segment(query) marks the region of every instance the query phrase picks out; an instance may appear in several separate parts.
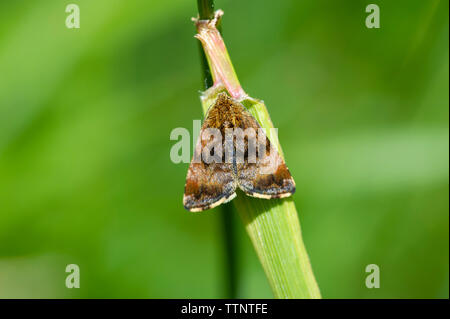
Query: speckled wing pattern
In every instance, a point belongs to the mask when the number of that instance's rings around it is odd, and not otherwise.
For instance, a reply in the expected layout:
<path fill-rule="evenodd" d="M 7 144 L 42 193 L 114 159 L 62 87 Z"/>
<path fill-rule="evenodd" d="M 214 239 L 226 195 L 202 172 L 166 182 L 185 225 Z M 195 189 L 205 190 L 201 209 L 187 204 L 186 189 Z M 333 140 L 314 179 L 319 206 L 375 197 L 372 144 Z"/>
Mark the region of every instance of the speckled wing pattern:
<path fill-rule="evenodd" d="M 217 98 L 215 104 L 211 106 L 202 125 L 193 158 L 202 159 L 197 161 L 192 160 L 188 170 L 183 201 L 184 206 L 188 211 L 197 212 L 212 208 L 231 200 L 236 196 L 235 190 L 237 186 L 249 196 L 268 199 L 288 197 L 295 192 L 295 183 L 285 163 L 277 151 L 271 147 L 270 141 L 261 129 L 259 123 L 242 104 L 229 97 L 226 93 L 220 93 Z M 233 160 L 228 162 L 224 159 L 219 163 L 215 162 L 205 163 L 201 157 L 201 153 L 207 142 L 202 139 L 202 132 L 209 128 L 218 129 L 224 138 L 226 129 L 242 129 L 253 128 L 257 135 L 256 141 L 265 141 L 264 145 L 258 145 L 258 151 L 266 152 L 264 157 L 259 152 L 256 161 L 248 161 L 248 140 L 239 140 L 235 138 L 231 141 L 223 140 L 223 149 L 230 146 L 225 144 L 232 142 L 233 154 Z M 236 153 L 237 149 L 244 150 L 243 161 L 236 160 Z"/>

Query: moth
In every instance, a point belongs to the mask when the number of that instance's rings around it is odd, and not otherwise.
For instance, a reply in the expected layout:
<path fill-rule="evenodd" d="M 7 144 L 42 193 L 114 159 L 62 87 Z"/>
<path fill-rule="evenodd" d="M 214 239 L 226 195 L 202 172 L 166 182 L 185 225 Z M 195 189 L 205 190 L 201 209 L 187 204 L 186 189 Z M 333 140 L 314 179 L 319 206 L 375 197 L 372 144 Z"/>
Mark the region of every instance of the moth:
<path fill-rule="evenodd" d="M 268 199 L 289 197 L 295 192 L 295 183 L 285 163 L 264 132 L 258 122 L 242 104 L 225 93 L 220 93 L 212 106 L 208 110 L 197 141 L 193 158 L 188 169 L 183 200 L 184 208 L 192 212 L 197 212 L 212 208 L 229 201 L 236 197 L 236 188 L 238 187 L 246 194 L 253 197 Z"/>

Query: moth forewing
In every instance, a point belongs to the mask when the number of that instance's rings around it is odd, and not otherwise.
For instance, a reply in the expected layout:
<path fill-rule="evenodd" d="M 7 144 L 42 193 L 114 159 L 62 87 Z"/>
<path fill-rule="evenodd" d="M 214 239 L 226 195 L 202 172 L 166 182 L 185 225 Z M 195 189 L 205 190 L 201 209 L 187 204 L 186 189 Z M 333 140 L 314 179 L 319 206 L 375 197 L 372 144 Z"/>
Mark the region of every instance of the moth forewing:
<path fill-rule="evenodd" d="M 256 140 L 258 151 L 258 156 L 255 163 L 251 163 L 247 157 L 242 165 L 237 165 L 238 184 L 241 189 L 250 196 L 267 199 L 287 197 L 291 195 L 295 192 L 295 184 L 283 160 L 279 154 L 274 144 L 270 142 L 264 131 L 254 117 L 245 108 L 242 113 L 244 123 L 258 132 Z"/>
<path fill-rule="evenodd" d="M 188 170 L 185 187 L 185 192 L 183 198 L 183 203 L 185 208 L 190 211 L 195 212 L 201 211 L 215 207 L 234 198 L 237 183 L 233 169 L 233 164 L 223 160 L 224 147 L 222 139 L 221 122 L 220 114 L 217 109 L 217 102 L 209 110 L 200 131 L 193 160 L 190 165 Z M 200 158 L 200 162 L 194 162 L 197 158 Z"/>

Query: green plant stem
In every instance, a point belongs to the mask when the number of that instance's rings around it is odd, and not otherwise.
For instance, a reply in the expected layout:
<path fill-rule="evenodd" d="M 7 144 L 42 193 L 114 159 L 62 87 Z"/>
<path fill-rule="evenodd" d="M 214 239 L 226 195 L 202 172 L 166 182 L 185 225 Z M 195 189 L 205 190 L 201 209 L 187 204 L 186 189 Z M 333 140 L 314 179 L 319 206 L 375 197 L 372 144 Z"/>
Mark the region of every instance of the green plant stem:
<path fill-rule="evenodd" d="M 237 277 L 238 273 L 237 260 L 237 244 L 233 214 L 233 207 L 230 202 L 220 206 L 221 225 L 223 234 L 224 254 L 225 275 L 225 291 L 224 289 L 225 298 L 237 299 Z M 214 18 L 214 0 L 197 0 L 199 15 L 199 19 L 204 20 L 210 20 Z M 213 80 L 206 56 L 201 43 L 199 42 L 200 55 L 203 77 L 203 83 L 206 89 L 210 88 L 213 84 Z"/>
<path fill-rule="evenodd" d="M 203 75 L 203 84 L 205 89 L 207 89 L 213 85 L 213 81 L 211 73 L 206 56 L 202 47 L 201 43 L 199 43 L 199 50 L 200 54 L 202 71 Z M 198 9 L 199 13 L 199 19 L 204 20 L 208 20 L 213 19 L 214 15 L 214 0 L 197 0 Z"/>
<path fill-rule="evenodd" d="M 214 15 L 214 1 L 212 0 L 197 0 L 198 9 L 199 13 L 199 18 L 203 20 L 209 20 L 213 19 Z"/>
<path fill-rule="evenodd" d="M 260 199 L 247 196 L 242 192 L 238 191 L 237 197 L 232 201 L 243 222 L 267 277 L 274 294 L 275 298 L 291 298 L 314 299 L 322 298 L 313 273 L 305 246 L 302 239 L 301 230 L 297 211 L 292 197 L 281 199 Z M 266 131 L 269 138 L 277 146 L 279 153 L 283 156 L 282 150 L 277 138 L 270 129 L 273 128 L 266 106 L 262 101 L 248 97 L 241 101 Z M 207 90 L 202 96 L 202 106 L 205 114 L 220 92 L 226 91 L 225 87 L 219 86 Z"/>
<path fill-rule="evenodd" d="M 225 279 L 225 297 L 233 299 L 237 298 L 238 276 L 238 268 L 237 257 L 239 249 L 235 231 L 235 222 L 233 216 L 234 212 L 234 208 L 231 202 L 220 205 L 220 213 L 222 225 L 224 242 L 224 251 Z"/>

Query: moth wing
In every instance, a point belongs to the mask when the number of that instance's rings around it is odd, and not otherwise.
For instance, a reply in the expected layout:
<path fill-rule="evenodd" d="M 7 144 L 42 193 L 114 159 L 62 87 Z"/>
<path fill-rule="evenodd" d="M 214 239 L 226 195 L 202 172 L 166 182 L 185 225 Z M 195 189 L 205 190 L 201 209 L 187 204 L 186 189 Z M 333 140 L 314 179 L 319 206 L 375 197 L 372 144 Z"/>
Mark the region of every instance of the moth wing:
<path fill-rule="evenodd" d="M 224 161 L 207 163 L 203 159 L 201 155 L 203 149 L 206 145 L 208 141 L 202 139 L 204 131 L 209 128 L 216 128 L 220 127 L 222 120 L 218 116 L 220 112 L 213 106 L 209 111 L 202 126 L 192 161 L 189 167 L 187 175 L 183 200 L 183 204 L 186 209 L 192 212 L 197 212 L 212 208 L 229 201 L 233 199 L 236 195 L 235 191 L 236 187 L 236 177 L 233 171 L 233 163 L 228 163 Z"/>
<path fill-rule="evenodd" d="M 253 197 L 269 199 L 274 198 L 282 198 L 291 196 L 295 191 L 295 183 L 284 161 L 276 149 L 271 143 L 255 118 L 243 107 L 242 117 L 243 127 L 247 128 L 250 127 L 256 131 L 256 142 L 258 149 L 258 156 L 256 156 L 256 161 L 249 162 L 248 151 L 248 141 L 245 141 L 246 154 L 242 163 L 237 163 L 237 178 L 239 187 L 248 195 Z"/>
<path fill-rule="evenodd" d="M 235 192 L 236 186 L 235 179 L 232 172 L 232 168 L 230 164 L 218 163 L 212 163 L 207 166 L 202 162 L 200 163 L 191 163 L 187 175 L 184 195 L 183 200 L 183 204 L 186 209 L 192 212 L 197 212 L 212 208 L 231 200 L 236 196 Z"/>

